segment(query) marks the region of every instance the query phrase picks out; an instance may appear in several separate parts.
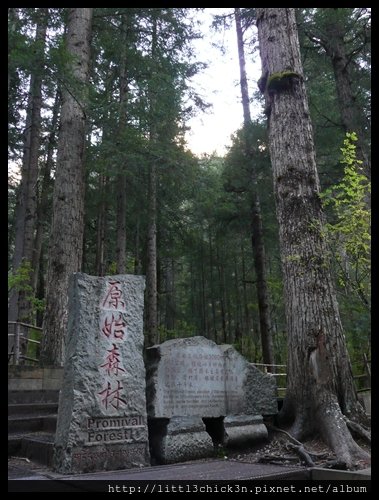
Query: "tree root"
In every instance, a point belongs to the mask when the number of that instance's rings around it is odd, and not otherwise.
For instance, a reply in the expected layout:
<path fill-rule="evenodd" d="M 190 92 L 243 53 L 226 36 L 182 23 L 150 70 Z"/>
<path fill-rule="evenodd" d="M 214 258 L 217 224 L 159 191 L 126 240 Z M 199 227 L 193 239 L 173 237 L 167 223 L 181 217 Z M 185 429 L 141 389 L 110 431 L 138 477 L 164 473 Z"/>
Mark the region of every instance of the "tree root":
<path fill-rule="evenodd" d="M 309 453 L 307 452 L 302 444 L 298 445 L 296 445 L 292 443 L 288 443 L 288 446 L 296 452 L 299 456 L 305 463 L 306 465 L 310 467 L 314 467 L 316 465 L 315 464 L 311 458 Z"/>
<path fill-rule="evenodd" d="M 344 415 L 344 419 L 348 427 L 353 433 L 362 438 L 368 443 L 371 444 L 371 433 L 365 429 L 359 424 L 350 420 L 345 416 Z"/>
<path fill-rule="evenodd" d="M 288 443 L 289 447 L 296 452 L 296 453 L 305 464 L 310 467 L 314 467 L 315 463 L 311 457 L 320 458 L 324 458 L 328 455 L 324 453 L 316 453 L 305 449 L 303 444 L 286 431 L 277 427 L 272 425 L 268 425 L 269 428 L 275 431 L 285 434 L 292 442 Z"/>
<path fill-rule="evenodd" d="M 291 434 L 284 430 L 272 425 L 268 425 L 268 427 L 275 431 L 283 433 L 289 437 L 293 442 L 296 445 L 304 447 L 304 445 L 299 441 L 291 435 Z M 325 458 L 326 454 L 324 453 L 318 453 L 307 450 L 306 453 L 311 456 L 318 458 Z"/>

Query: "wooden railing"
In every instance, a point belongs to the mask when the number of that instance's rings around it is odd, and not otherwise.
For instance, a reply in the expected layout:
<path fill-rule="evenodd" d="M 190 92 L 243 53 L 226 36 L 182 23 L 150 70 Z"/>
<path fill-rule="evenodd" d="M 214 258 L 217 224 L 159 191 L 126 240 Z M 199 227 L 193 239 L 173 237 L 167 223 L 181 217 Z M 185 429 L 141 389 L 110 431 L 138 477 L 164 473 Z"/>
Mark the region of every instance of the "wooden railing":
<path fill-rule="evenodd" d="M 34 357 L 27 355 L 33 350 L 38 354 L 38 348 L 41 341 L 30 338 L 31 332 L 32 331 L 42 332 L 42 328 L 22 322 L 8 321 L 8 364 L 19 365 L 27 362 L 34 363 L 38 363 L 38 356 L 36 353 Z M 35 346 L 34 350 L 33 345 Z"/>
<path fill-rule="evenodd" d="M 363 354 L 363 358 L 364 372 L 363 374 L 356 375 L 353 377 L 357 387 L 357 393 L 366 391 L 371 390 L 371 360 L 369 359 L 368 358 L 366 354 Z"/>
<path fill-rule="evenodd" d="M 286 370 L 286 365 L 280 364 L 271 364 L 255 363 L 251 363 L 265 373 L 270 373 L 278 379 L 277 382 L 278 397 L 282 399 L 285 395 L 286 387 L 286 379 L 287 375 Z M 278 369 L 284 369 L 284 373 L 277 370 Z M 271 368 L 271 370 L 268 369 Z"/>
<path fill-rule="evenodd" d="M 286 372 L 286 365 L 255 363 L 251 363 L 255 366 L 262 371 L 266 373 L 270 371 L 273 376 L 278 377 L 283 377 L 277 382 L 278 396 L 281 398 L 285 396 L 286 388 L 286 379 L 287 373 L 277 373 L 276 368 L 282 368 Z M 366 354 L 363 354 L 363 360 L 365 373 L 358 375 L 356 375 L 353 377 L 357 387 L 357 392 L 362 392 L 371 390 L 371 361 L 368 359 Z M 364 387 L 359 388 L 358 383 L 362 378 Z M 270 367 L 274 370 L 269 370 Z"/>

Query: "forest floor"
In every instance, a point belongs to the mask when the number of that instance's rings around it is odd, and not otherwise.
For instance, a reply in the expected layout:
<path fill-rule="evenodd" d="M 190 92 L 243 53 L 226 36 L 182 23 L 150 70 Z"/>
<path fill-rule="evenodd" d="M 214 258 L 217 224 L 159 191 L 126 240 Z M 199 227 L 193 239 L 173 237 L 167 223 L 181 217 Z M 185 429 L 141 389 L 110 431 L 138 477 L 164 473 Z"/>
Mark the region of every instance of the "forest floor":
<path fill-rule="evenodd" d="M 188 461 L 187 463 L 191 463 L 208 462 L 222 459 L 244 463 L 257 464 L 267 464 L 278 465 L 291 468 L 309 466 L 301 455 L 294 449 L 292 440 L 287 435 L 282 432 L 270 429 L 269 433 L 268 440 L 257 443 L 249 447 L 229 449 L 225 449 L 220 447 L 213 457 Z M 330 449 L 321 439 L 313 438 L 302 443 L 304 450 L 312 460 L 315 467 L 332 468 L 341 469 L 335 461 L 336 457 Z M 8 473 L 10 478 L 15 478 L 27 475 L 38 476 L 49 475 L 52 469 L 22 457 L 8 457 Z M 357 440 L 357 443 L 366 451 L 371 454 L 371 447 L 366 444 L 363 440 Z M 357 470 L 367 468 L 367 463 L 357 464 Z"/>
<path fill-rule="evenodd" d="M 230 460 L 234 460 L 253 464 L 264 463 L 294 467 L 307 465 L 312 466 L 306 463 L 306 459 L 297 451 L 299 447 L 294 446 L 292 441 L 288 436 L 281 432 L 270 430 L 268 440 L 263 443 L 258 443 L 248 448 L 240 449 L 225 450 L 225 457 Z M 336 461 L 336 457 L 332 450 L 319 438 L 315 437 L 301 443 L 305 452 L 313 462 L 313 466 L 325 468 L 334 468 L 339 469 L 340 467 Z M 366 451 L 371 455 L 371 447 L 362 440 L 358 439 L 355 441 Z M 356 470 L 367 468 L 367 463 L 357 463 Z"/>

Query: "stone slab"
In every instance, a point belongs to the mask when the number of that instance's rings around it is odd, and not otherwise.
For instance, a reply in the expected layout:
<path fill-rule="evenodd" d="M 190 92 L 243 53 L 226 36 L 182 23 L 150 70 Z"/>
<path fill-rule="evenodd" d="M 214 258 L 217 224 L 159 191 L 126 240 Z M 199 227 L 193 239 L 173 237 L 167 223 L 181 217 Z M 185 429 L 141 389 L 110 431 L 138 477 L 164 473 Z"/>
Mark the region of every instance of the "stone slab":
<path fill-rule="evenodd" d="M 149 418 L 170 418 L 174 416 L 188 416 L 215 417 L 243 413 L 263 415 L 277 414 L 276 386 L 275 377 L 261 372 L 236 351 L 232 346 L 226 345 L 220 346 L 202 336 L 170 340 L 147 349 L 147 405 Z"/>
<path fill-rule="evenodd" d="M 145 390 L 145 369 L 143 359 L 143 309 L 145 281 L 143 276 L 127 275 L 107 276 L 102 278 L 89 276 L 82 273 L 75 273 L 70 277 L 68 330 L 66 340 L 66 356 L 63 385 L 60 394 L 56 437 L 54 448 L 54 470 L 64 474 L 121 469 L 149 464 L 148 439 Z"/>

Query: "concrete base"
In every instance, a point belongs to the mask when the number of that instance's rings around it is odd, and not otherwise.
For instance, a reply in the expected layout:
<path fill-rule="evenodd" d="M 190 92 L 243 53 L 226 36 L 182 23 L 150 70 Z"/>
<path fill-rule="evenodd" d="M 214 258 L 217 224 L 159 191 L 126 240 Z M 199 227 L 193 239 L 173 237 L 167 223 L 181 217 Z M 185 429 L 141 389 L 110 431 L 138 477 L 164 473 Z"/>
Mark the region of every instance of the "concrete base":
<path fill-rule="evenodd" d="M 262 416 L 229 415 L 224 418 L 224 440 L 223 445 L 227 447 L 234 447 L 245 446 L 264 439 L 267 439 L 268 433 L 266 426 L 264 425 Z"/>
<path fill-rule="evenodd" d="M 168 464 L 209 457 L 213 456 L 214 448 L 212 439 L 206 431 L 205 425 L 200 417 L 173 417 L 170 419 L 151 419 L 157 421 L 150 424 L 151 455 L 156 463 L 161 464 Z"/>

